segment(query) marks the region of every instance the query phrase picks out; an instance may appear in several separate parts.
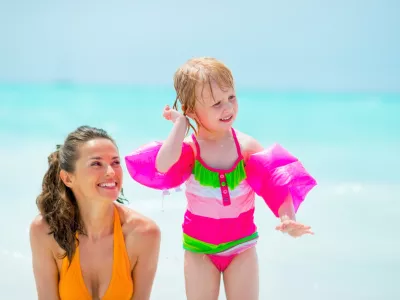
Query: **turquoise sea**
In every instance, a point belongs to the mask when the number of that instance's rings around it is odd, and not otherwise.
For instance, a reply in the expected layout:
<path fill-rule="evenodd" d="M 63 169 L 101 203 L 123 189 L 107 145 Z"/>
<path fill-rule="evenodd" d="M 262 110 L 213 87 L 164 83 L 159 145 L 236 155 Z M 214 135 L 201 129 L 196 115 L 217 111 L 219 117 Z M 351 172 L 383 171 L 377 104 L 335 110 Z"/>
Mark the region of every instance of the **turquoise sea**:
<path fill-rule="evenodd" d="M 238 87 L 239 113 L 235 128 L 252 135 L 266 146 L 277 141 L 299 158 L 320 183 L 309 195 L 299 211 L 298 220 L 313 227 L 315 235 L 295 240 L 274 231 L 276 220 L 260 198 L 257 199 L 256 220 L 261 237 L 258 247 L 260 266 L 260 299 L 355 300 L 377 299 L 382 300 L 400 299 L 400 242 L 398 228 L 400 213 L 400 94 L 377 93 L 281 92 L 245 89 Z M 104 128 L 116 139 L 122 157 L 148 141 L 165 138 L 172 126 L 160 116 L 165 104 L 173 104 L 175 95 L 172 87 L 150 86 L 47 84 L 40 85 L 4 84 L 0 86 L 0 151 L 1 167 L 0 178 L 2 193 L 0 208 L 0 299 L 37 299 L 31 265 L 28 227 L 37 212 L 35 202 L 47 164 L 47 157 L 71 130 L 85 124 Z M 154 219 L 162 229 L 162 242 L 159 266 L 151 299 L 185 299 L 183 271 L 183 251 L 181 245 L 181 223 L 185 207 L 183 193 L 173 193 L 164 199 L 164 210 L 161 209 L 161 196 L 159 192 L 142 187 L 133 182 L 125 171 L 124 190 L 131 207 Z M 221 299 L 226 299 L 221 288 Z"/>

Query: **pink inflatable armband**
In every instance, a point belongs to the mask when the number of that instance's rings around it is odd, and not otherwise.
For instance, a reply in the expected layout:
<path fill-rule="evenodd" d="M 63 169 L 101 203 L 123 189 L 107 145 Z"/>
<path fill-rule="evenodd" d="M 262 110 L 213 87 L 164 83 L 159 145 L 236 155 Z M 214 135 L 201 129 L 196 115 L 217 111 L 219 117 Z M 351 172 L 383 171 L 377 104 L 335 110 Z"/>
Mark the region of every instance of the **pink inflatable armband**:
<path fill-rule="evenodd" d="M 125 160 L 128 171 L 133 180 L 147 187 L 160 190 L 165 190 L 178 187 L 189 178 L 192 172 L 194 161 L 194 154 L 190 145 L 183 143 L 181 155 L 178 161 L 165 173 L 158 172 L 156 168 L 156 157 L 162 145 L 162 142 L 152 142 L 141 147 L 125 157 Z"/>
<path fill-rule="evenodd" d="M 289 192 L 291 194 L 295 211 L 296 212 L 310 190 L 317 185 L 316 181 L 305 169 L 299 161 L 281 146 L 279 144 L 275 144 L 269 148 L 251 155 L 246 164 L 247 181 L 258 196 L 262 197 L 275 216 L 279 218 L 278 210 L 286 198 Z"/>

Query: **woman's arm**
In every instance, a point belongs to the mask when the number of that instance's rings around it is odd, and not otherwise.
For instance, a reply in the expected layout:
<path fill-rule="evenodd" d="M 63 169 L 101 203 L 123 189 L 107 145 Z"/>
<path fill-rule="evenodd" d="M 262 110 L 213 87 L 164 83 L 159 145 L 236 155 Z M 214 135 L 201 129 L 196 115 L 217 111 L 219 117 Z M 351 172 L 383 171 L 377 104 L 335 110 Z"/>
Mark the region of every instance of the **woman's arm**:
<path fill-rule="evenodd" d="M 56 262 L 51 249 L 52 240 L 52 236 L 48 234 L 49 228 L 44 219 L 41 216 L 37 216 L 31 224 L 30 229 L 30 241 L 32 256 L 32 261 L 33 269 L 37 292 L 38 300 L 59 300 L 58 285 L 58 270 Z"/>
<path fill-rule="evenodd" d="M 157 270 L 160 247 L 161 233 L 157 225 L 151 221 L 148 221 L 148 224 L 141 230 L 137 232 L 137 238 L 134 240 L 138 251 L 137 261 L 133 269 L 132 274 L 134 285 L 134 295 L 132 300 L 149 300 L 151 293 L 155 276 Z"/>

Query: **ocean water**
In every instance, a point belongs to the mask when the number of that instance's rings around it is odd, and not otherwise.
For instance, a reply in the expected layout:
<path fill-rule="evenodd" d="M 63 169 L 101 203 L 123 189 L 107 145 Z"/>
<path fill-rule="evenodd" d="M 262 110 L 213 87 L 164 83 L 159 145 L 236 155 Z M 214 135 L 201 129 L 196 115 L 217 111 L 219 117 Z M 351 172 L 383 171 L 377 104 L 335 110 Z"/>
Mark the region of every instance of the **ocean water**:
<path fill-rule="evenodd" d="M 298 213 L 298 220 L 312 226 L 316 235 L 295 239 L 277 233 L 274 229 L 277 221 L 261 199 L 257 197 L 256 220 L 261 237 L 258 247 L 260 270 L 260 299 L 301 299 L 314 300 L 347 299 L 355 300 L 378 299 L 383 300 L 400 299 L 400 288 L 397 282 L 400 277 L 400 242 L 398 230 L 398 221 L 400 217 L 400 94 L 370 93 L 272 92 L 238 88 L 239 114 L 234 127 L 254 136 L 265 146 L 277 141 L 299 158 L 318 181 L 318 186 L 311 192 Z M 116 139 L 122 157 L 146 142 L 165 139 L 172 125 L 160 117 L 164 105 L 173 103 L 175 94 L 171 87 L 71 85 L 4 85 L 0 86 L 0 139 L 1 169 L 0 178 L 2 194 L 0 208 L 0 299 L 37 299 L 32 271 L 28 231 L 29 224 L 37 213 L 35 199 L 40 190 L 42 178 L 47 166 L 47 155 L 76 127 L 86 124 L 104 128 Z M 131 207 L 154 219 L 163 231 L 159 266 L 151 299 L 185 299 L 183 271 L 183 251 L 181 245 L 181 223 L 185 205 L 183 193 L 176 192 L 165 198 L 162 211 L 160 193 L 140 186 L 132 181 L 125 169 L 124 190 Z M 221 299 L 226 299 L 221 287 Z"/>

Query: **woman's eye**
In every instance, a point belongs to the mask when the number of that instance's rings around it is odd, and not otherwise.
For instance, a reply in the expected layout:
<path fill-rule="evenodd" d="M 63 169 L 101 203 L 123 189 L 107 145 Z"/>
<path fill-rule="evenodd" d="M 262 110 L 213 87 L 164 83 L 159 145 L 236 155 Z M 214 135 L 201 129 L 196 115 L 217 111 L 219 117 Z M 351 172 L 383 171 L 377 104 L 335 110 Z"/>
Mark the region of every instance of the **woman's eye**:
<path fill-rule="evenodd" d="M 91 166 L 100 166 L 101 165 L 100 162 L 93 162 L 92 161 Z"/>

